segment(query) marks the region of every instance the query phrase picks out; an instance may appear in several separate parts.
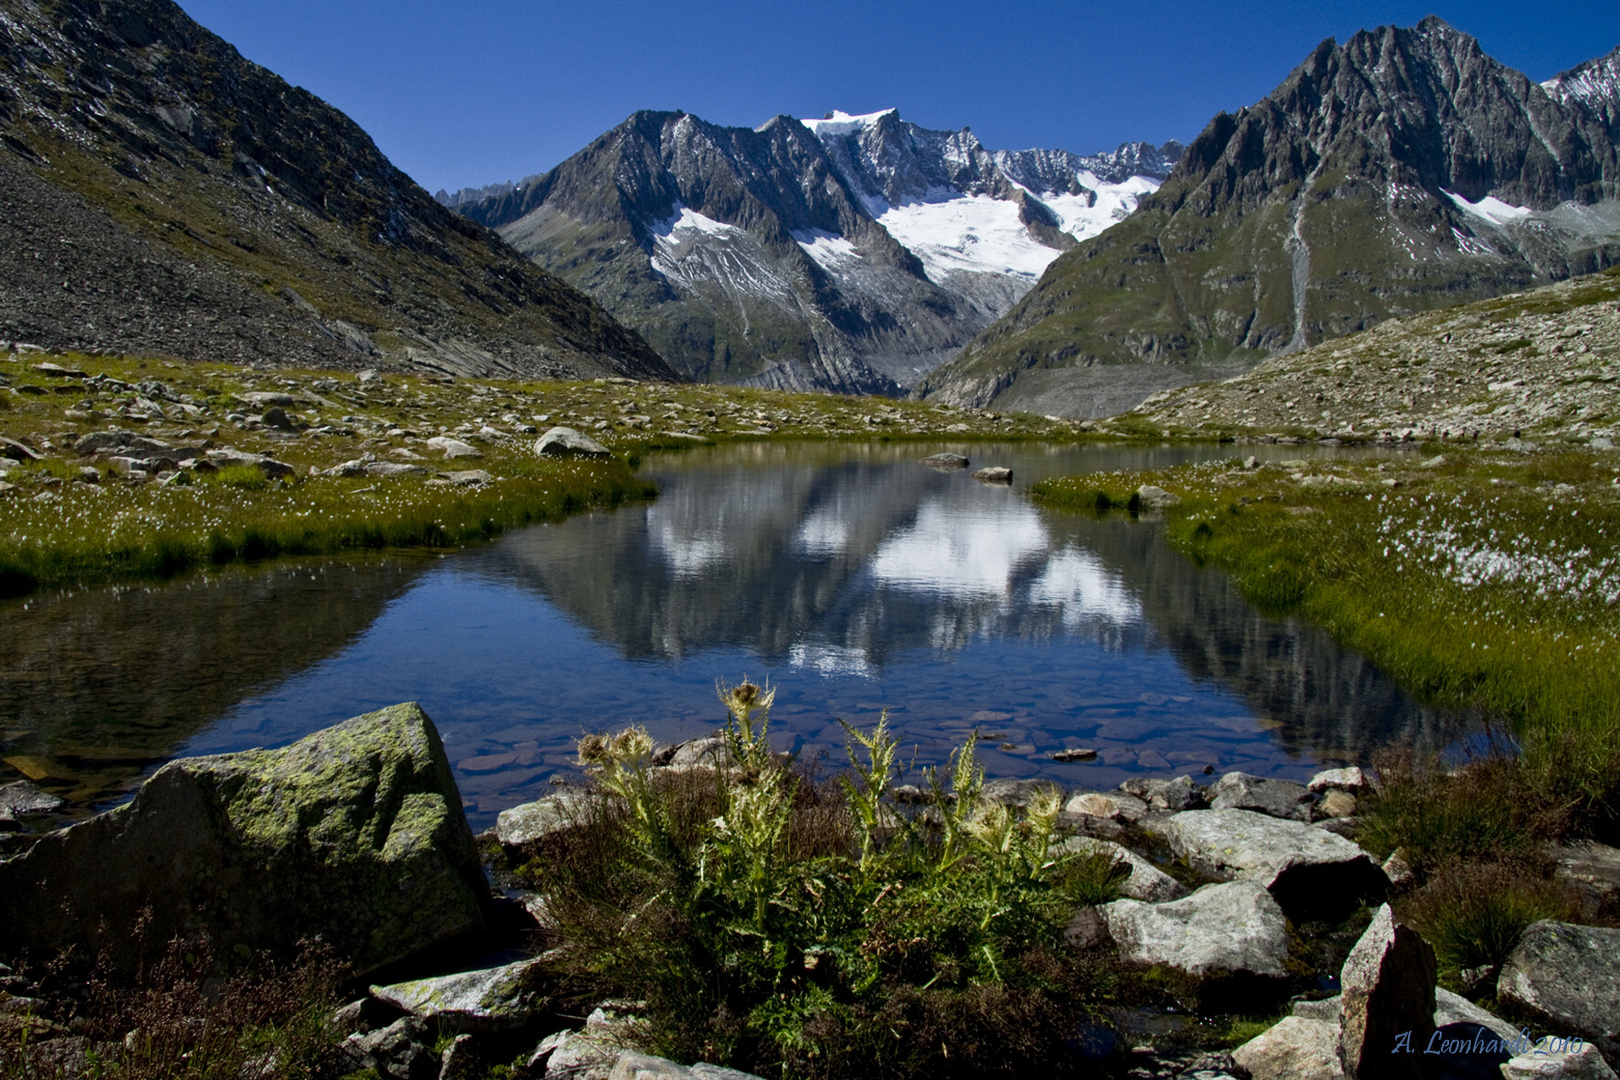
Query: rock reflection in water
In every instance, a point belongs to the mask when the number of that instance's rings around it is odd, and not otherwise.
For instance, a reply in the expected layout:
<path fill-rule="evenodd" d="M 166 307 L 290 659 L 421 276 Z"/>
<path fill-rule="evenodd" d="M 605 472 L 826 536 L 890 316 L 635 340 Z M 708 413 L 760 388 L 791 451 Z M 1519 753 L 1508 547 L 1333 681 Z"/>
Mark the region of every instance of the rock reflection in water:
<path fill-rule="evenodd" d="M 235 568 L 167 583 L 44 593 L 0 604 L 0 636 L 8 642 L 0 683 L 0 757 L 66 798 L 79 810 L 122 791 L 256 689 L 296 675 L 355 640 L 428 564 L 417 555 Z"/>

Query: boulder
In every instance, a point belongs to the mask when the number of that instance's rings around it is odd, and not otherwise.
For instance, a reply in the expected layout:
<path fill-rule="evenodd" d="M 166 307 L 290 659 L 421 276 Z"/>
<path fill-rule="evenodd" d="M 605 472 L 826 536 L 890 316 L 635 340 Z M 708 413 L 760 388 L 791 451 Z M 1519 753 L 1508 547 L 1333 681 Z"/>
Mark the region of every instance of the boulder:
<path fill-rule="evenodd" d="M 921 464 L 937 471 L 952 471 L 966 469 L 970 463 L 967 457 L 959 454 L 951 453 L 939 453 L 928 457 L 921 460 Z"/>
<path fill-rule="evenodd" d="M 445 459 L 474 458 L 481 458 L 482 454 L 479 450 L 470 444 L 460 440 L 444 436 L 437 436 L 427 440 L 425 445 L 441 451 Z"/>
<path fill-rule="evenodd" d="M 266 409 L 275 408 L 291 408 L 297 405 L 296 399 L 290 394 L 283 392 L 249 392 L 244 394 L 238 395 L 238 399 L 250 405 Z"/>
<path fill-rule="evenodd" d="M 279 430 L 294 430 L 297 426 L 292 417 L 282 407 L 276 406 L 268 409 L 262 414 L 261 421 L 265 426 L 275 428 Z"/>
<path fill-rule="evenodd" d="M 590 811 L 591 794 L 582 790 L 568 790 L 499 812 L 495 836 L 505 846 L 521 846 L 533 843 L 549 835 L 569 829 L 583 820 Z"/>
<path fill-rule="evenodd" d="M 45 949 L 106 946 L 109 961 L 125 969 L 138 961 L 140 944 L 127 932 L 143 909 L 149 911 L 146 941 L 161 943 L 175 937 L 207 936 L 222 953 L 237 946 L 282 951 L 318 935 L 363 973 L 486 923 L 491 896 L 443 746 L 431 720 L 414 702 L 353 718 L 285 747 L 171 761 L 144 784 L 131 802 L 80 824 L 41 836 L 25 854 L 0 863 L 0 921 L 15 945 Z"/>
<path fill-rule="evenodd" d="M 207 450 L 207 458 L 216 465 L 222 467 L 230 465 L 251 465 L 260 469 L 267 478 L 273 479 L 292 475 L 294 471 L 290 465 L 260 455 L 229 448 Z"/>
<path fill-rule="evenodd" d="M 1354 795 L 1369 790 L 1371 786 L 1366 774 L 1359 767 L 1344 768 L 1320 771 L 1306 785 L 1310 792 L 1319 794 L 1332 789 L 1344 790 Z"/>
<path fill-rule="evenodd" d="M 1606 912 L 1620 913 L 1620 849 L 1589 841 L 1584 841 L 1553 848 L 1551 853 L 1556 860 L 1555 880 L 1567 886 L 1580 900 L 1584 913 L 1592 919 Z"/>
<path fill-rule="evenodd" d="M 391 462 L 376 461 L 365 464 L 365 475 L 376 478 L 392 478 L 407 475 L 422 474 L 428 472 L 424 467 L 404 462 Z"/>
<path fill-rule="evenodd" d="M 1061 763 L 1070 763 L 1095 760 L 1098 756 L 1098 750 L 1091 748 L 1068 748 L 1050 754 L 1053 761 Z"/>
<path fill-rule="evenodd" d="M 1497 998 L 1542 1018 L 1562 1029 L 1572 1031 L 1590 1041 L 1610 1060 L 1620 1060 L 1620 929 L 1597 928 L 1543 919 L 1528 927 L 1502 969 L 1497 982 Z"/>
<path fill-rule="evenodd" d="M 542 457 L 562 457 L 575 456 L 605 458 L 611 456 L 611 452 L 602 444 L 574 429 L 563 426 L 549 428 L 534 444 L 533 450 L 536 455 Z"/>
<path fill-rule="evenodd" d="M 1125 898 L 1151 903 L 1157 903 L 1179 899 L 1188 895 L 1188 888 L 1122 845 L 1108 840 L 1085 837 L 1072 837 L 1053 847 L 1053 854 L 1073 852 L 1084 855 L 1107 853 L 1116 864 L 1122 863 L 1129 868 L 1128 874 L 1118 885 L 1120 895 Z"/>
<path fill-rule="evenodd" d="M 1134 824 L 1148 813 L 1148 805 L 1142 799 L 1124 792 L 1105 793 L 1087 792 L 1075 795 L 1064 805 L 1064 812 L 1083 815 Z"/>
<path fill-rule="evenodd" d="M 1520 1037 L 1520 1033 L 1509 1023 L 1475 1004 L 1464 997 L 1438 986 L 1435 991 L 1436 1005 L 1433 1019 L 1436 1029 L 1459 1023 L 1471 1023 L 1488 1029 L 1504 1040 L 1510 1040 Z"/>
<path fill-rule="evenodd" d="M 1567 1039 L 1548 1037 L 1543 1039 L 1532 1049 L 1512 1058 L 1500 1067 L 1501 1076 L 1506 1080 L 1608 1080 L 1615 1080 L 1617 1074 L 1605 1061 L 1595 1045 L 1577 1038 Z"/>
<path fill-rule="evenodd" d="M 664 1058 L 653 1056 L 627 1049 L 620 1054 L 607 1080 L 762 1080 L 755 1075 L 705 1062 L 686 1067 Z"/>
<path fill-rule="evenodd" d="M 729 760 L 727 741 L 724 736 L 709 736 L 690 740 L 668 747 L 655 754 L 653 760 L 655 765 L 672 769 L 717 768 Z"/>
<path fill-rule="evenodd" d="M 1169 842 L 1173 851 L 1196 869 L 1213 876 L 1252 881 L 1270 890 L 1295 921 L 1303 921 L 1305 916 L 1345 910 L 1368 897 L 1381 899 L 1389 884 L 1378 866 L 1357 844 L 1322 829 L 1245 810 L 1192 810 L 1152 821 L 1146 826 Z"/>
<path fill-rule="evenodd" d="M 536 1012 L 536 985 L 539 973 L 539 960 L 530 959 L 498 967 L 369 988 L 373 997 L 400 1010 L 436 1024 L 440 1030 L 466 1033 L 514 1030 L 523 1026 Z"/>
<path fill-rule="evenodd" d="M 1180 497 L 1159 487 L 1151 485 L 1142 485 L 1135 492 L 1128 505 L 1132 509 L 1160 510 L 1176 506 L 1182 501 Z"/>
<path fill-rule="evenodd" d="M 1010 485 L 1012 481 L 1012 471 L 1004 467 L 986 467 L 975 471 L 971 474 L 974 479 L 982 483 L 990 485 Z"/>
<path fill-rule="evenodd" d="M 444 474 L 445 478 L 458 486 L 472 486 L 490 483 L 493 477 L 485 470 L 475 469 L 473 470 L 452 471 Z M 416 467 L 405 465 L 394 465 L 389 467 L 399 469 L 411 469 Z"/>
<path fill-rule="evenodd" d="M 1428 1046 L 1435 1029 L 1437 964 L 1433 950 L 1416 931 L 1397 922 L 1388 903 L 1379 907 L 1369 926 L 1347 957 L 1341 972 L 1341 993 L 1339 1050 L 1346 1073 L 1362 1080 L 1423 1080 L 1423 1057 L 1419 1051 Z"/>
<path fill-rule="evenodd" d="M 1189 776 L 1183 775 L 1172 780 L 1138 777 L 1133 777 L 1120 784 L 1119 789 L 1143 800 L 1151 810 L 1175 813 L 1207 806 L 1206 791 Z"/>
<path fill-rule="evenodd" d="M 1336 788 L 1327 791 L 1315 805 L 1310 808 L 1311 817 L 1318 820 L 1351 818 L 1356 815 L 1358 808 L 1358 799 L 1346 790 Z"/>
<path fill-rule="evenodd" d="M 359 1070 L 372 1069 L 377 1075 L 395 1080 L 438 1080 L 442 1064 L 441 1057 L 430 1049 L 435 1037 L 427 1024 L 416 1017 L 406 1016 L 383 1028 L 367 1033 L 349 1035 L 340 1047 L 344 1055 Z"/>
<path fill-rule="evenodd" d="M 1291 1015 L 1232 1052 L 1233 1062 L 1248 1071 L 1253 1080 L 1345 1080 L 1345 1074 L 1338 1057 L 1337 1025 Z"/>
<path fill-rule="evenodd" d="M 1288 954 L 1287 923 L 1283 911 L 1264 888 L 1251 882 L 1240 881 L 1204 886 L 1183 899 L 1157 904 L 1124 899 L 1100 907 L 1110 935 L 1119 947 L 1121 959 L 1129 963 L 1174 968 L 1197 977 L 1239 975 L 1280 978 L 1287 974 L 1284 964 Z"/>
<path fill-rule="evenodd" d="M 569 1033 L 560 1038 L 546 1040 L 553 1045 L 547 1054 L 546 1043 L 542 1043 L 530 1060 L 531 1070 L 544 1053 L 545 1077 L 552 1080 L 608 1080 L 621 1054 L 632 1047 L 637 1026 L 636 1017 L 608 1008 L 598 1007 L 587 1017 L 583 1030 Z"/>
<path fill-rule="evenodd" d="M 19 463 L 40 460 L 40 455 L 29 447 L 13 439 L 0 437 L 0 457 Z"/>
<path fill-rule="evenodd" d="M 1210 807 L 1215 810 L 1232 809 L 1251 810 L 1279 818 L 1306 822 L 1310 821 L 1311 795 L 1304 785 L 1285 780 L 1260 778 L 1241 772 L 1224 774 L 1210 790 Z"/>
<path fill-rule="evenodd" d="M 42 790 L 27 780 L 20 780 L 0 785 L 0 815 L 20 818 L 53 812 L 63 806 L 63 800 Z"/>

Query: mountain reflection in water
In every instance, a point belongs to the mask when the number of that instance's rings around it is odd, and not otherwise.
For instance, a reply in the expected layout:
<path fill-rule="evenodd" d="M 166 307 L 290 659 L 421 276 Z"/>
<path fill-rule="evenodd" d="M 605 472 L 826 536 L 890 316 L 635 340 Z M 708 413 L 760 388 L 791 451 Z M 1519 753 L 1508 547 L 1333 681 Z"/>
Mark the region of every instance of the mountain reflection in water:
<path fill-rule="evenodd" d="M 1319 763 L 1358 760 L 1385 743 L 1442 745 L 1458 736 L 1458 719 L 1416 705 L 1371 666 L 1310 626 L 1260 617 L 1223 574 L 1200 568 L 1168 549 L 1154 520 L 1051 512 L 1029 502 L 1023 489 L 1045 475 L 1159 465 L 1222 453 L 1217 447 L 1144 449 L 757 444 L 655 457 L 642 470 L 663 486 L 658 500 L 512 533 L 492 544 L 424 565 L 353 605 L 353 616 L 272 663 L 247 651 L 215 697 L 197 695 L 191 720 L 146 740 L 154 756 L 275 745 L 362 710 L 416 698 L 441 727 L 474 825 L 489 824 L 498 810 L 544 793 L 551 777 L 571 773 L 572 740 L 584 731 L 644 722 L 660 740 L 706 733 L 724 718 L 713 693 L 716 678 L 768 678 L 780 687 L 772 730 L 781 747 L 842 761 L 843 734 L 835 718 L 870 725 L 885 706 L 920 764 L 939 763 L 975 728 L 985 736 L 984 761 L 992 775 L 1051 776 L 1070 786 L 1110 786 L 1131 773 L 1239 769 L 1264 775 L 1307 776 Z M 1013 467 L 1017 487 L 993 487 L 917 464 L 936 449 L 964 449 L 980 463 Z M 1096 764 L 1057 765 L 1049 754 L 1072 745 L 1098 748 Z M 152 610 L 153 627 L 120 632 L 158 634 L 191 611 L 177 600 L 172 613 Z M 117 675 L 132 685 L 165 686 L 160 667 Z"/>

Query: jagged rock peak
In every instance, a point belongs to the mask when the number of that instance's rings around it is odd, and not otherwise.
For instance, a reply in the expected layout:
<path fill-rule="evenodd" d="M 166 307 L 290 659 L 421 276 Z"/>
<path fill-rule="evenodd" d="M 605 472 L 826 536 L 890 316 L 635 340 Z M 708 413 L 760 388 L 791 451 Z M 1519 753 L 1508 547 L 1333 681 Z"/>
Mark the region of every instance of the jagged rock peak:
<path fill-rule="evenodd" d="M 1554 98 L 1567 105 L 1583 106 L 1604 119 L 1613 127 L 1620 123 L 1620 45 L 1605 56 L 1593 59 L 1559 74 L 1540 85 Z"/>

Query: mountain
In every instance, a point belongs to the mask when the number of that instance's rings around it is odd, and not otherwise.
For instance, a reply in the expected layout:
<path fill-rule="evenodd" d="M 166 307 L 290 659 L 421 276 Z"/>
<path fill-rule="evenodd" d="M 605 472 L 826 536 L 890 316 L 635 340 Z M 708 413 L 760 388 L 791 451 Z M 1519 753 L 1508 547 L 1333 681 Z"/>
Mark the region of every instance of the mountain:
<path fill-rule="evenodd" d="M 756 129 L 717 126 L 682 112 L 639 112 L 548 173 L 521 182 L 437 196 L 444 205 L 497 230 L 519 250 L 593 296 L 691 378 L 782 388 L 894 393 L 945 360 L 1014 303 L 1061 250 L 1126 216 L 1167 171 L 1182 148 L 1128 144 L 1112 154 L 1084 157 L 1060 151 L 989 152 L 968 129 L 947 133 L 919 128 L 892 111 L 803 121 L 780 115 Z"/>
<path fill-rule="evenodd" d="M 195 358 L 346 367 L 402 364 L 449 372 L 540 376 L 601 375 L 677 378 L 641 337 L 619 325 L 598 304 L 517 254 L 493 233 L 447 210 L 392 165 L 346 115 L 245 59 L 167 0 L 0 0 L 0 251 L 0 337 L 60 350 L 132 352 Z"/>
<path fill-rule="evenodd" d="M 1268 98 L 1233 115 L 1219 114 L 1187 150 L 1168 179 L 1129 219 L 1055 259 L 1035 289 L 952 362 L 930 375 L 918 393 L 947 402 L 1083 416 L 1121 411 L 1154 390 L 1246 369 L 1267 356 L 1301 348 L 1396 317 L 1488 297 L 1607 267 L 1620 257 L 1620 50 L 1540 85 L 1484 54 L 1475 39 L 1431 17 L 1410 30 L 1390 27 L 1359 33 L 1344 45 L 1324 41 Z"/>

